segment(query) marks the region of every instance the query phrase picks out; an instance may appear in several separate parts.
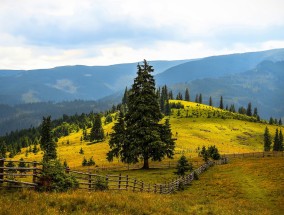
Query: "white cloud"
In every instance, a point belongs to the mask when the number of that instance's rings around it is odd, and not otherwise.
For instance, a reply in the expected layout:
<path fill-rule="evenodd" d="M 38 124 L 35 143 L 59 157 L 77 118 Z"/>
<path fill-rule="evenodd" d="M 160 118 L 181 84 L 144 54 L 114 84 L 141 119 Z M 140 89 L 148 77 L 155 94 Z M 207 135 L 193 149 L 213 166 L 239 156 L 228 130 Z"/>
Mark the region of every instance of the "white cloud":
<path fill-rule="evenodd" d="M 20 1 L 1 0 L 0 5 L 0 69 L 24 69 L 47 68 L 56 66 L 81 64 L 92 65 L 103 65 L 127 62 L 139 61 L 145 58 L 149 60 L 162 59 L 187 59 L 227 53 L 253 51 L 284 47 L 284 16 L 284 0 L 278 0 L 213 0 L 154 0 L 47 0 L 36 0 Z M 260 41 L 255 41 L 256 37 Z"/>

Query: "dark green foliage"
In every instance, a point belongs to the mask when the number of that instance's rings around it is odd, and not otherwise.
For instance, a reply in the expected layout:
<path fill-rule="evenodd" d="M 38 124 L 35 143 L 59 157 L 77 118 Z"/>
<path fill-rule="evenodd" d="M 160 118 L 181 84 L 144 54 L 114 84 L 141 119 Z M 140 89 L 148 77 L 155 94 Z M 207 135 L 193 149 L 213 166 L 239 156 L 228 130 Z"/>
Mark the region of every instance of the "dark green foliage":
<path fill-rule="evenodd" d="M 5 142 L 0 142 L 0 158 L 6 158 L 7 149 L 6 144 Z"/>
<path fill-rule="evenodd" d="M 209 102 L 209 106 L 213 106 L 213 104 L 212 97 L 210 95 Z"/>
<path fill-rule="evenodd" d="M 201 93 L 199 94 L 198 103 L 202 104 L 203 102 L 202 98 L 202 94 Z"/>
<path fill-rule="evenodd" d="M 198 103 L 199 102 L 199 98 L 198 94 L 196 94 L 195 101 L 195 103 Z"/>
<path fill-rule="evenodd" d="M 65 169 L 63 165 L 57 160 L 52 160 L 54 161 L 43 162 L 43 169 L 42 173 L 39 178 L 38 181 L 39 186 L 37 187 L 39 191 L 56 192 L 64 192 L 70 189 L 74 189 L 79 187 L 79 184 L 75 177 L 66 173 L 65 174 Z"/>
<path fill-rule="evenodd" d="M 26 168 L 26 165 L 23 158 L 21 158 L 19 163 L 18 166 L 20 168 Z M 18 170 L 21 172 L 19 173 L 22 173 L 27 172 L 25 171 L 27 170 L 23 169 Z"/>
<path fill-rule="evenodd" d="M 197 173 L 196 172 L 195 170 L 193 174 L 195 175 L 193 175 L 194 179 L 195 180 L 199 180 L 199 177 Z"/>
<path fill-rule="evenodd" d="M 274 123 L 274 121 L 272 117 L 270 117 L 269 122 L 270 125 L 273 125 Z"/>
<path fill-rule="evenodd" d="M 111 123 L 113 120 L 111 115 L 110 114 L 106 116 L 105 120 L 105 124 Z"/>
<path fill-rule="evenodd" d="M 127 104 L 128 100 L 128 95 L 129 93 L 127 88 L 126 86 L 125 90 L 122 100 L 122 104 L 125 105 Z"/>
<path fill-rule="evenodd" d="M 241 114 L 246 115 L 247 114 L 247 110 L 243 107 L 241 107 L 238 109 L 238 113 Z"/>
<path fill-rule="evenodd" d="M 216 146 L 215 145 L 213 146 L 209 146 L 207 150 L 205 146 L 203 146 L 201 152 L 199 153 L 201 157 L 202 156 L 204 161 L 206 162 L 210 159 L 208 158 L 212 158 L 214 160 L 219 160 L 221 156 L 220 155 L 218 150 Z"/>
<path fill-rule="evenodd" d="M 84 149 L 83 151 L 82 146 L 79 152 L 80 154 L 84 154 Z"/>
<path fill-rule="evenodd" d="M 109 189 L 108 188 L 108 183 L 105 179 L 105 178 L 100 177 L 96 177 L 95 181 L 92 185 L 92 189 L 93 188 L 97 191 L 101 191 Z"/>
<path fill-rule="evenodd" d="M 283 143 L 284 145 L 283 140 L 283 134 L 281 129 L 280 128 L 279 135 L 279 151 L 283 151 L 284 147 L 284 146 Z"/>
<path fill-rule="evenodd" d="M 171 107 L 168 99 L 166 102 L 165 109 L 165 113 L 164 111 L 165 116 L 170 116 L 171 112 Z"/>
<path fill-rule="evenodd" d="M 181 93 L 179 92 L 176 97 L 176 100 L 183 100 L 183 97 Z"/>
<path fill-rule="evenodd" d="M 201 151 L 200 154 L 203 158 L 203 159 L 206 163 L 209 159 L 209 155 L 208 151 L 207 151 L 205 146 L 203 146 Z"/>
<path fill-rule="evenodd" d="M 256 117 L 258 116 L 258 111 L 256 106 L 254 109 L 253 116 Z"/>
<path fill-rule="evenodd" d="M 95 165 L 95 161 L 94 161 L 92 156 L 88 161 L 84 156 L 82 163 L 82 166 L 91 166 Z"/>
<path fill-rule="evenodd" d="M 50 160 L 55 159 L 57 158 L 56 145 L 52 138 L 51 129 L 51 118 L 49 115 L 47 118 L 43 117 L 43 119 L 41 127 L 41 137 L 40 146 L 44 153 L 43 160 L 44 162 L 48 162 Z"/>
<path fill-rule="evenodd" d="M 173 92 L 171 91 L 169 91 L 168 95 L 168 99 L 171 100 L 173 99 Z"/>
<path fill-rule="evenodd" d="M 214 160 L 219 160 L 221 156 L 220 155 L 218 149 L 214 146 L 216 145 L 212 146 L 209 146 L 208 149 L 208 153 L 209 157 L 210 157 Z"/>
<path fill-rule="evenodd" d="M 190 89 L 186 88 L 185 93 L 185 101 L 190 101 L 190 97 L 189 90 Z"/>
<path fill-rule="evenodd" d="M 280 117 L 278 125 L 279 124 L 281 127 L 282 123 L 282 119 Z"/>
<path fill-rule="evenodd" d="M 161 93 L 158 93 L 159 98 L 160 102 L 160 108 L 162 113 L 165 113 L 166 111 L 166 105 L 168 102 L 168 90 L 166 85 L 165 84 L 162 88 L 162 89 Z"/>
<path fill-rule="evenodd" d="M 15 166 L 14 162 L 10 161 L 6 164 L 6 167 L 14 168 Z M 16 170 L 14 169 L 10 169 L 6 170 L 8 173 L 16 173 Z"/>
<path fill-rule="evenodd" d="M 281 128 L 279 132 L 278 127 L 275 132 L 274 143 L 273 147 L 273 151 L 283 151 L 283 136 Z"/>
<path fill-rule="evenodd" d="M 250 101 L 248 104 L 247 111 L 246 112 L 247 116 L 252 116 L 252 106 Z"/>
<path fill-rule="evenodd" d="M 184 109 L 184 105 L 182 104 L 180 103 L 182 102 L 176 102 L 178 103 L 172 102 L 174 103 L 170 103 L 170 108 L 180 109 Z"/>
<path fill-rule="evenodd" d="M 93 126 L 90 133 L 90 141 L 102 141 L 104 138 L 104 131 L 102 127 L 101 118 L 99 114 L 96 114 L 95 117 L 94 121 Z"/>
<path fill-rule="evenodd" d="M 189 163 L 185 156 L 183 154 L 178 161 L 178 163 L 176 167 L 177 171 L 175 172 L 174 173 L 178 175 L 183 176 L 187 173 L 186 172 L 194 170 L 193 169 L 192 163 Z"/>
<path fill-rule="evenodd" d="M 270 151 L 272 142 L 271 139 L 271 135 L 270 135 L 268 127 L 265 128 L 264 137 L 264 151 Z"/>
<path fill-rule="evenodd" d="M 220 109 L 224 109 L 223 99 L 222 95 L 220 99 L 220 103 L 219 107 Z"/>
<path fill-rule="evenodd" d="M 232 104 L 229 109 L 230 112 L 235 113 L 236 111 L 234 104 Z"/>
<path fill-rule="evenodd" d="M 134 84 L 132 85 L 131 92 L 128 98 L 128 111 L 125 116 L 125 128 L 123 128 L 123 121 L 121 120 L 114 128 L 114 135 L 111 135 L 110 146 L 111 150 L 106 157 L 110 160 L 114 157 L 120 157 L 121 161 L 127 163 L 137 163 L 141 158 L 144 162 L 143 168 L 148 169 L 149 167 L 149 159 L 156 160 L 160 160 L 166 156 L 170 155 L 169 151 L 173 148 L 167 142 L 163 142 L 161 136 L 161 126 L 159 123 L 162 117 L 158 101 L 158 97 L 155 90 L 155 80 L 151 74 L 153 71 L 152 67 L 144 60 L 143 66 L 137 65 L 138 71 L 137 76 L 134 80 Z M 121 130 L 121 135 L 117 132 Z"/>

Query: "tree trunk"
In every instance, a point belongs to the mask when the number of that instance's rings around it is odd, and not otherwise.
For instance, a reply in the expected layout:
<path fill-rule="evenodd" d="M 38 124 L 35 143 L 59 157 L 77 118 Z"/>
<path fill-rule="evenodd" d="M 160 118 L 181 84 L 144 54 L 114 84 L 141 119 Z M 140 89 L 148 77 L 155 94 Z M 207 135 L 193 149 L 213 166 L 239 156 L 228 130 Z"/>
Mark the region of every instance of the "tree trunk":
<path fill-rule="evenodd" d="M 142 168 L 143 169 L 149 169 L 149 159 L 148 158 L 144 158 L 144 164 Z"/>

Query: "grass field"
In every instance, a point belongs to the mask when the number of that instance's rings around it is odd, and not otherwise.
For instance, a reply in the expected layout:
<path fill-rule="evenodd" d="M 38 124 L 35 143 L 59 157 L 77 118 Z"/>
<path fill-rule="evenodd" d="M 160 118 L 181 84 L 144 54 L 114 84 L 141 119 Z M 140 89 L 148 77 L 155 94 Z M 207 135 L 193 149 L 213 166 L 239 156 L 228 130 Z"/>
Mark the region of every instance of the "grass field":
<path fill-rule="evenodd" d="M 273 214 L 280 215 L 284 213 L 284 185 L 283 181 L 284 175 L 284 157 L 279 157 L 275 158 L 271 157 L 255 158 L 235 159 L 231 160 L 229 164 L 212 167 L 206 172 L 201 175 L 199 180 L 195 181 L 184 191 L 168 195 L 164 195 L 148 193 L 118 192 L 109 191 L 103 192 L 94 192 L 74 191 L 66 193 L 39 193 L 32 191 L 13 192 L 5 191 L 0 191 L 0 214 L 10 215 L 35 214 L 143 214 L 233 214 Z M 152 170 L 142 172 L 146 175 L 152 175 Z"/>
<path fill-rule="evenodd" d="M 170 120 L 173 136 L 177 138 L 176 145 L 176 154 L 174 158 L 176 160 L 180 157 L 182 152 L 189 158 L 197 157 L 199 149 L 204 145 L 216 145 L 221 154 L 228 153 L 239 153 L 263 151 L 263 136 L 265 127 L 268 126 L 272 135 L 274 133 L 277 126 L 253 122 L 232 119 L 238 115 L 220 109 L 192 102 L 179 101 L 186 107 L 180 111 L 180 116 L 176 116 L 178 110 L 174 109 Z M 60 138 L 58 142 L 58 153 L 59 157 L 62 161 L 66 160 L 69 166 L 73 169 L 88 169 L 88 167 L 82 167 L 81 163 L 84 157 L 88 159 L 92 156 L 98 166 L 111 166 L 120 164 L 117 159 L 110 163 L 106 160 L 106 154 L 109 150 L 108 141 L 108 136 L 104 142 L 94 144 L 89 142 L 81 142 L 82 130 L 76 133 L 72 133 L 68 136 Z M 40 161 L 42 158 L 42 151 L 36 154 L 30 153 L 25 158 L 25 153 L 26 149 L 22 149 L 22 153 L 15 156 L 14 160 L 22 157 L 28 161 Z M 114 122 L 113 122 L 104 126 L 105 135 L 111 133 Z M 226 116 L 226 120 L 217 116 L 217 115 Z M 79 152 L 81 148 L 84 150 L 84 154 L 80 154 Z M 208 118 L 208 113 L 211 117 L 214 113 L 216 116 Z M 165 163 L 171 160 L 165 159 Z M 186 117 L 187 113 L 190 117 Z M 245 118 L 246 120 L 246 116 L 241 116 Z"/>

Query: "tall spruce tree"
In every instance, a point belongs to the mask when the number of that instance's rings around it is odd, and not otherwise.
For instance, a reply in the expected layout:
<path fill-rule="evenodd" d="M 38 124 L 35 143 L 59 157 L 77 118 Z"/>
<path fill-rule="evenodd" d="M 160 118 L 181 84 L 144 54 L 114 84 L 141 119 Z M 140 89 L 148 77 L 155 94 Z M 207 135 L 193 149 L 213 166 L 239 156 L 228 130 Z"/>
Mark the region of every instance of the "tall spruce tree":
<path fill-rule="evenodd" d="M 212 97 L 210 95 L 209 102 L 209 106 L 213 106 L 213 104 Z"/>
<path fill-rule="evenodd" d="M 201 93 L 199 94 L 198 103 L 202 104 L 203 103 L 202 99 L 203 101 L 202 96 L 202 94 Z"/>
<path fill-rule="evenodd" d="M 264 136 L 264 151 L 270 151 L 272 142 L 270 132 L 269 134 L 269 130 L 267 126 L 265 129 Z"/>
<path fill-rule="evenodd" d="M 224 109 L 223 101 L 223 97 L 221 95 L 220 102 L 219 108 L 221 109 Z"/>
<path fill-rule="evenodd" d="M 279 151 L 283 151 L 284 147 L 284 146 L 283 143 L 284 145 L 283 140 L 283 136 L 282 129 L 280 129 L 279 134 Z"/>
<path fill-rule="evenodd" d="M 90 141 L 102 141 L 104 138 L 104 131 L 102 127 L 101 118 L 102 117 L 98 114 L 96 114 L 95 117 L 93 124 L 93 126 L 90 133 Z"/>
<path fill-rule="evenodd" d="M 279 145 L 280 142 L 278 130 L 278 127 L 275 132 L 274 142 L 273 147 L 273 151 L 279 151 L 279 147 L 280 143 Z"/>
<path fill-rule="evenodd" d="M 123 162 L 130 163 L 137 163 L 140 159 L 144 161 L 143 169 L 149 169 L 149 159 L 156 161 L 162 160 L 165 156 L 170 157 L 172 156 L 174 149 L 174 144 L 169 140 L 168 136 L 171 137 L 171 133 L 167 134 L 169 131 L 166 124 L 164 125 L 159 124 L 159 122 L 162 118 L 162 116 L 155 91 L 155 80 L 151 74 L 153 71 L 152 66 L 149 65 L 145 59 L 143 65 L 137 65 L 137 76 L 134 80 L 130 94 L 128 98 L 128 111 L 125 116 L 125 138 L 115 141 L 112 137 L 111 150 L 108 154 L 109 158 L 114 157 L 120 157 Z"/>
<path fill-rule="evenodd" d="M 252 116 L 252 106 L 250 101 L 248 104 L 246 115 L 248 116 Z"/>
<path fill-rule="evenodd" d="M 54 141 L 53 140 L 51 130 L 51 116 L 47 116 L 49 117 L 43 117 L 43 119 L 41 127 L 41 137 L 40 146 L 44 153 L 43 157 L 43 161 L 46 162 L 50 161 L 51 160 L 55 160 L 57 157 L 56 145 Z"/>
<path fill-rule="evenodd" d="M 190 101 L 190 97 L 189 90 L 190 89 L 186 88 L 185 93 L 185 101 Z"/>

